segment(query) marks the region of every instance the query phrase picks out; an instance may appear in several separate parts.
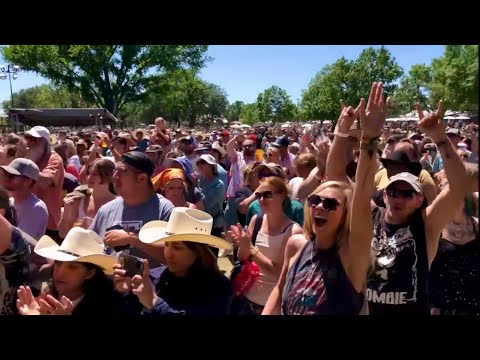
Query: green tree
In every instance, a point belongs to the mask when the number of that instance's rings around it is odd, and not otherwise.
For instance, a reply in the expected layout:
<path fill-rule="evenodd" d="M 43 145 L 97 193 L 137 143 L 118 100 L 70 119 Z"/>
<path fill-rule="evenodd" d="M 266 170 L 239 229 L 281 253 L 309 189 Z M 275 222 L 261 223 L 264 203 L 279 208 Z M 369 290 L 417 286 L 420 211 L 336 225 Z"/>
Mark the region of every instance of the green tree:
<path fill-rule="evenodd" d="M 285 90 L 280 88 L 277 86 L 272 86 L 257 96 L 256 106 L 258 110 L 261 121 L 266 121 L 281 122 L 293 119 L 296 113 L 296 107 Z"/>
<path fill-rule="evenodd" d="M 39 86 L 23 89 L 13 94 L 14 107 L 19 108 L 75 108 L 89 106 L 93 105 L 83 101 L 79 93 L 73 93 L 64 88 L 56 88 L 46 84 L 44 84 Z M 3 101 L 2 106 L 5 110 L 11 107 L 11 99 Z"/>
<path fill-rule="evenodd" d="M 20 65 L 24 70 L 33 71 L 52 81 L 54 85 L 64 87 L 70 91 L 78 91 L 86 101 L 94 103 L 98 106 L 106 108 L 116 116 L 126 103 L 140 101 L 147 97 L 148 90 L 161 80 L 162 76 L 180 68 L 197 70 L 203 67 L 210 58 L 205 55 L 209 46 L 171 45 L 150 45 L 146 46 L 138 45 L 13 45 L 2 48 L 2 54 L 5 60 Z"/>
<path fill-rule="evenodd" d="M 432 80 L 430 85 L 431 97 L 431 105 L 437 104 L 440 99 L 444 100 L 446 107 L 450 109 L 465 111 L 478 111 L 479 96 L 478 92 L 479 88 L 478 55 L 479 48 L 478 45 L 450 45 L 445 47 L 445 52 L 443 56 L 432 61 Z"/>
<path fill-rule="evenodd" d="M 160 115 L 174 124 L 187 121 L 191 127 L 201 123 L 211 123 L 221 119 L 225 116 L 228 104 L 227 95 L 224 90 L 217 85 L 210 83 L 198 78 L 194 70 L 180 70 L 171 73 L 163 77 L 159 83 L 151 89 L 145 101 L 128 105 L 122 115 L 131 122 L 153 123 L 153 120 Z"/>
<path fill-rule="evenodd" d="M 252 125 L 255 123 L 260 121 L 260 113 L 256 103 L 252 103 L 248 104 L 245 104 L 242 109 L 241 113 L 240 118 L 242 122 L 247 124 Z"/>
<path fill-rule="evenodd" d="M 312 120 L 336 120 L 339 113 L 339 102 L 342 98 L 346 104 L 357 105 L 361 97 L 368 98 L 372 82 L 381 81 L 384 85 L 385 92 L 388 96 L 396 90 L 395 82 L 404 72 L 386 48 L 382 47 L 378 49 L 369 48 L 364 50 L 354 62 L 342 57 L 333 64 L 325 66 L 311 81 L 307 89 L 303 91 L 302 95 L 300 116 Z"/>
<path fill-rule="evenodd" d="M 393 93 L 391 115 L 395 116 L 407 113 L 415 109 L 415 103 L 421 103 L 426 110 L 429 106 L 429 90 L 428 90 L 431 80 L 431 68 L 423 64 L 418 64 L 411 67 L 409 75 L 401 78 L 399 88 Z"/>
<path fill-rule="evenodd" d="M 241 101 L 236 101 L 233 103 L 228 105 L 227 108 L 227 114 L 226 116 L 228 121 L 239 121 L 241 113 L 242 113 L 243 106 L 246 105 Z"/>

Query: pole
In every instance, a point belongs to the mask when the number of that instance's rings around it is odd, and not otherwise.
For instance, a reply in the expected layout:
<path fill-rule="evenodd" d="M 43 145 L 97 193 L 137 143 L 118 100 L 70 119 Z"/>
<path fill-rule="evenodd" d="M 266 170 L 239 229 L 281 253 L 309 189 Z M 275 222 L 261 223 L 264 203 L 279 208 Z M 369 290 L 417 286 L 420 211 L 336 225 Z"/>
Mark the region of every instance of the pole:
<path fill-rule="evenodd" d="M 9 76 L 10 89 L 11 93 L 11 108 L 14 108 L 13 95 L 12 85 L 11 74 L 10 65 L 8 65 L 8 68 L 7 68 Z"/>

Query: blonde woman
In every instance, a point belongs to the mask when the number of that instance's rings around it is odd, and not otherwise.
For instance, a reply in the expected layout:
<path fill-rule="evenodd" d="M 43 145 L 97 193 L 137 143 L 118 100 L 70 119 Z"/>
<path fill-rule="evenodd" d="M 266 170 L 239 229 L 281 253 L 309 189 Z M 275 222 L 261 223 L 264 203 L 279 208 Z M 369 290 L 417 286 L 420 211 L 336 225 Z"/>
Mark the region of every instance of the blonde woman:
<path fill-rule="evenodd" d="M 268 315 L 282 314 L 287 315 L 358 315 L 365 303 L 364 291 L 370 260 L 370 249 L 373 227 L 370 199 L 373 194 L 373 187 L 363 185 L 373 183 L 376 167 L 376 151 L 377 143 L 374 139 L 381 133 L 386 116 L 383 104 L 383 91 L 374 84 L 370 97 L 367 113 L 365 117 L 365 101 L 362 99 L 357 109 L 343 107 L 335 133 L 335 137 L 327 163 L 327 177 L 344 181 L 328 181 L 322 184 L 308 197 L 305 208 L 305 222 L 303 234 L 294 235 L 288 241 L 285 249 L 282 273 L 266 304 L 263 314 Z M 359 184 L 354 190 L 345 173 L 345 161 L 333 161 L 332 155 L 345 154 L 344 149 L 348 140 L 348 131 L 359 114 L 362 114 L 363 131 L 360 149 L 360 156 L 355 178 Z"/>

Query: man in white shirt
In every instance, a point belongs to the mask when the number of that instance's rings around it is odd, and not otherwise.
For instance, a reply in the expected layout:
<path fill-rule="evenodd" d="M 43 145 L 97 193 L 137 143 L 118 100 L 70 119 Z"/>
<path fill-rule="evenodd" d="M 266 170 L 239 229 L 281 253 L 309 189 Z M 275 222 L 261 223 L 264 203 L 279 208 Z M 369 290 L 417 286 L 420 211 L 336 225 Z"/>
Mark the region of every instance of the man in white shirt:
<path fill-rule="evenodd" d="M 0 182 L 11 194 L 13 198 L 12 204 L 15 209 L 16 215 L 17 227 L 32 237 L 37 240 L 44 235 L 47 227 L 48 217 L 48 212 L 46 204 L 33 193 L 32 189 L 39 177 L 39 167 L 31 160 L 23 158 L 17 158 L 11 162 L 9 166 L 1 166 Z"/>

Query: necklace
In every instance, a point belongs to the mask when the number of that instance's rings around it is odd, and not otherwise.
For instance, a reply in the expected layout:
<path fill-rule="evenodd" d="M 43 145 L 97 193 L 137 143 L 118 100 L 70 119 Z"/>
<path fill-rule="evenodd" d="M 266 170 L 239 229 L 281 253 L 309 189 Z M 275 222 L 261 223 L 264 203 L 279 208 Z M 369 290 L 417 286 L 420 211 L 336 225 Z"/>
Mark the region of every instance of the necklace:
<path fill-rule="evenodd" d="M 313 288 L 309 286 L 316 272 L 319 262 L 314 262 L 313 259 L 314 254 L 313 250 L 315 245 L 313 243 L 311 249 L 310 254 L 310 258 L 312 265 L 311 264 L 311 269 L 308 276 L 306 281 L 305 282 L 305 287 L 303 290 L 301 300 L 303 304 L 306 300 L 314 295 L 316 290 Z"/>

